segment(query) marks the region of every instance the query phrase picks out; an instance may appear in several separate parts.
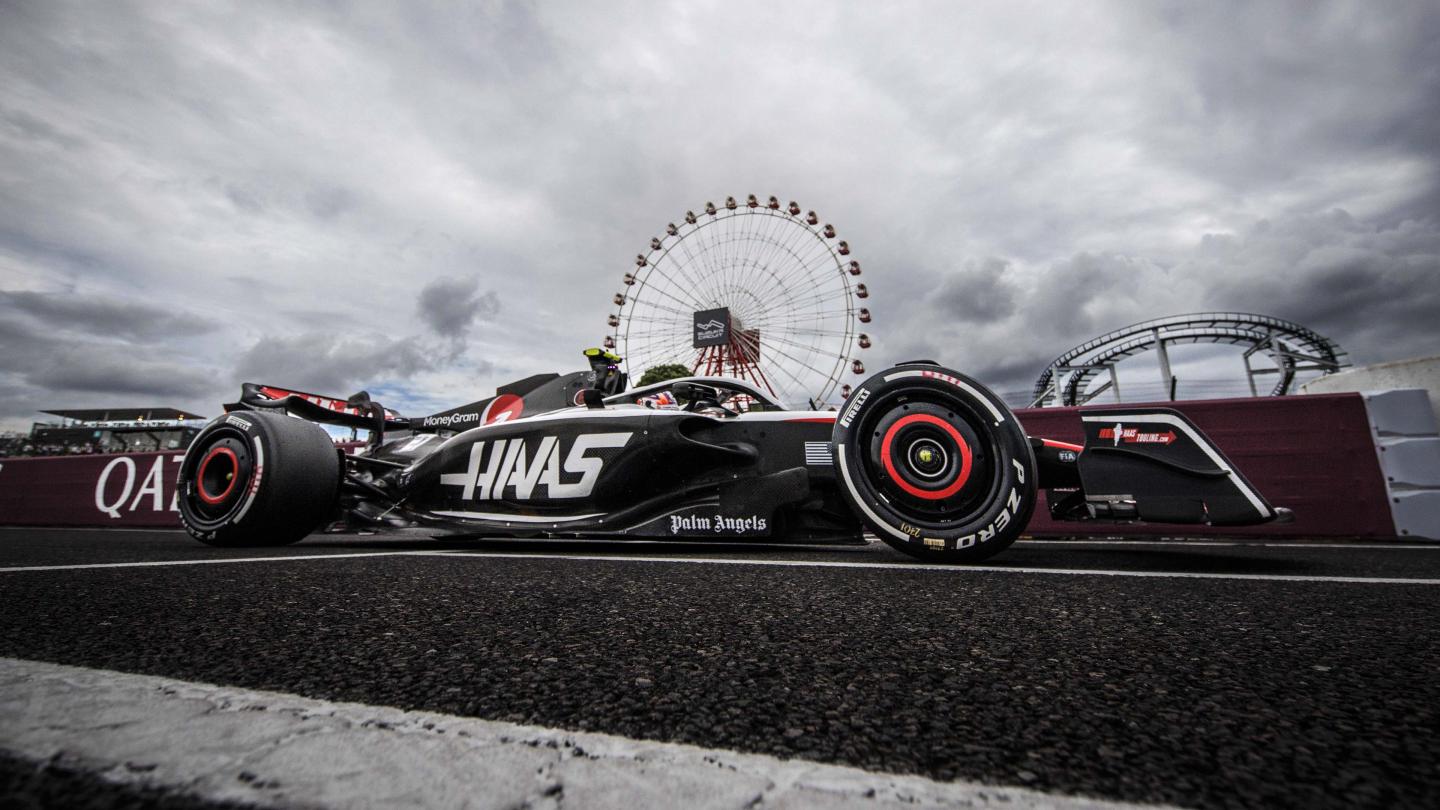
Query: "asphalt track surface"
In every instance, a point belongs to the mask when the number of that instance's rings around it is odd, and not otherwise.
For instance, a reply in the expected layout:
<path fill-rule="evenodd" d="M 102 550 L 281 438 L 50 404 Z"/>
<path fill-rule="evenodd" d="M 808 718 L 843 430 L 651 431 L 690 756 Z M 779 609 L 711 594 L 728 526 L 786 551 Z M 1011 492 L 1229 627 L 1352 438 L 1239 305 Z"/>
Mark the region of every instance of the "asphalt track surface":
<path fill-rule="evenodd" d="M 944 780 L 962 779 L 1092 797 L 1199 807 L 1436 807 L 1440 797 L 1440 547 L 1415 545 L 1024 541 L 977 570 L 918 566 L 885 547 L 808 548 L 514 541 L 454 542 L 415 536 L 318 536 L 282 550 L 222 550 L 203 547 L 179 532 L 0 529 L 0 655 L 303 695 L 800 758 Z M 17 806 L 193 806 L 181 798 L 134 795 L 75 774 L 0 759 L 0 787 Z"/>

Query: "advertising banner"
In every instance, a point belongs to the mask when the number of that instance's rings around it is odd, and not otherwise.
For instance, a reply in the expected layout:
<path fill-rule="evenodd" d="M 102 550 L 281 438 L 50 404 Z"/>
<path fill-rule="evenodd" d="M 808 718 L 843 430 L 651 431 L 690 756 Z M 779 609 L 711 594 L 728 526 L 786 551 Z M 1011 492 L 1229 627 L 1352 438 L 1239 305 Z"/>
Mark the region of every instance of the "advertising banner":
<path fill-rule="evenodd" d="M 84 455 L 0 459 L 0 524 L 13 525 L 171 527 L 180 526 L 174 488 L 183 452 L 153 452 L 112 455 Z"/>

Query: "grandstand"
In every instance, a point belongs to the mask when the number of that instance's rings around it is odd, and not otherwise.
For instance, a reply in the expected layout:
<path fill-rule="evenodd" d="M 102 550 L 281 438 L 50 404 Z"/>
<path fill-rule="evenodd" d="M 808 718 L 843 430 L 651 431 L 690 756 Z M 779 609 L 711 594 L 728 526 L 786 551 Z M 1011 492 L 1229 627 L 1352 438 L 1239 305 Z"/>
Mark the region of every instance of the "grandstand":
<path fill-rule="evenodd" d="M 0 456 L 45 456 L 122 453 L 185 449 L 205 423 L 206 417 L 168 407 L 144 408 L 54 409 L 40 412 L 59 418 L 59 422 L 35 422 L 28 435 L 13 434 L 0 437 Z"/>

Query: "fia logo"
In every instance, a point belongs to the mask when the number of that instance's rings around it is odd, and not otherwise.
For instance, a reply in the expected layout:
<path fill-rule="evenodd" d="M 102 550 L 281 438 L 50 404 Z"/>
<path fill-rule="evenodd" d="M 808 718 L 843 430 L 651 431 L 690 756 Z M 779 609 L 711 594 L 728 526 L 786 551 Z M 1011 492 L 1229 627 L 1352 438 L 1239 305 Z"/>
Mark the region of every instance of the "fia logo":
<path fill-rule="evenodd" d="M 503 499 L 508 488 L 514 500 L 529 500 L 535 497 L 536 487 L 543 485 L 541 497 L 552 499 L 583 498 L 591 493 L 604 464 L 603 459 L 586 455 L 589 450 L 623 447 L 633 436 L 632 432 L 583 434 L 576 437 L 564 459 L 562 468 L 559 440 L 556 436 L 543 436 L 533 454 L 529 453 L 526 438 L 475 442 L 471 448 L 466 472 L 441 474 L 441 485 L 461 486 L 463 499 L 490 500 Z M 561 471 L 568 474 L 581 476 L 577 482 L 561 483 Z"/>

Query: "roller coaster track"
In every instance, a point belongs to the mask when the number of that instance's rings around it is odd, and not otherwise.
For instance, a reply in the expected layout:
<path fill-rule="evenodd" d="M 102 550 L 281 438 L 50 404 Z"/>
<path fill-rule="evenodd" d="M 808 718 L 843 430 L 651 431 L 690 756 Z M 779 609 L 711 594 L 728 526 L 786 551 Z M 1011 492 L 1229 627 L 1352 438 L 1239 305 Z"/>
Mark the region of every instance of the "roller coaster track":
<path fill-rule="evenodd" d="M 1167 388 L 1172 385 L 1166 346 L 1174 344 L 1226 344 L 1246 347 L 1244 359 L 1252 394 L 1258 395 L 1256 376 L 1278 373 L 1279 377 L 1269 393 L 1273 396 L 1288 394 L 1298 371 L 1319 370 L 1326 375 L 1349 365 L 1346 352 L 1335 342 L 1302 325 L 1271 316 L 1229 312 L 1208 312 L 1172 316 L 1145 321 L 1106 333 L 1062 353 L 1051 362 L 1037 380 L 1032 392 L 1032 406 L 1059 405 L 1080 405 L 1115 384 L 1113 369 L 1116 362 L 1149 351 L 1157 351 Z M 1275 369 L 1253 368 L 1250 359 L 1259 352 L 1273 360 Z M 1090 383 L 1107 371 L 1112 373 L 1111 381 L 1091 392 Z"/>

